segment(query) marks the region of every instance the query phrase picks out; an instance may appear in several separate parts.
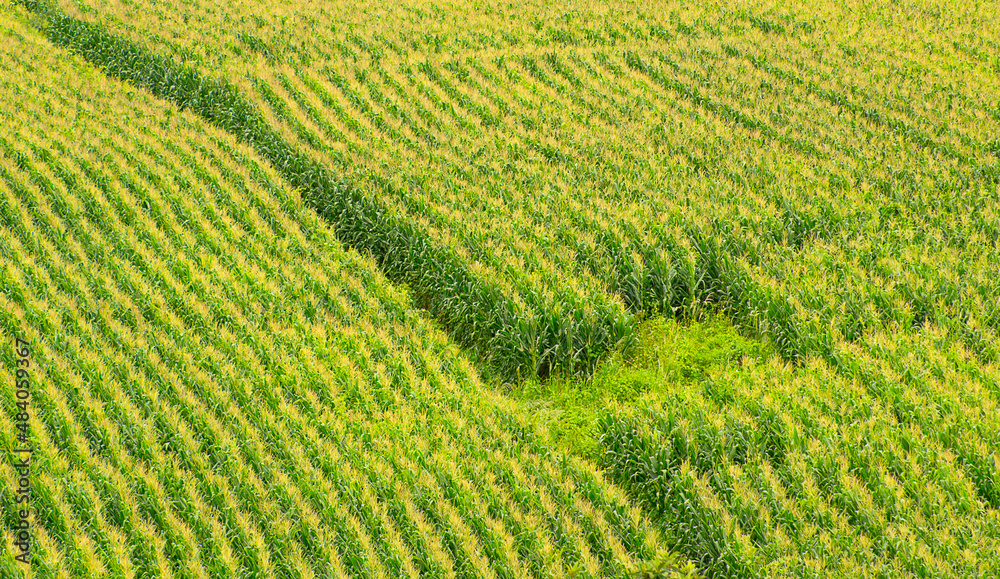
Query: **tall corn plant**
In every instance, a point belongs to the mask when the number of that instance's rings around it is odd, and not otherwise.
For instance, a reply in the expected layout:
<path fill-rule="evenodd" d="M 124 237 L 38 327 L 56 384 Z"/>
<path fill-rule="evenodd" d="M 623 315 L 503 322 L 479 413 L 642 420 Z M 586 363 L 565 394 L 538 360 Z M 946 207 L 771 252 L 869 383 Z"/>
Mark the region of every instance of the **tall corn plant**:
<path fill-rule="evenodd" d="M 110 33 L 97 24 L 86 23 L 62 13 L 53 4 L 20 0 L 21 4 L 44 18 L 44 32 L 53 43 L 74 51 L 115 78 L 121 79 L 192 111 L 254 147 L 294 187 L 302 192 L 304 200 L 331 224 L 343 243 L 374 256 L 389 278 L 409 284 L 418 302 L 445 323 L 459 342 L 474 348 L 504 377 L 546 374 L 553 370 L 590 371 L 603 353 L 631 341 L 630 316 L 612 306 L 590 315 L 580 311 L 558 312 L 558 305 L 527 295 L 527 305 L 516 304 L 510 289 L 471 270 L 468 263 L 451 248 L 432 238 L 427 230 L 416 221 L 396 211 L 375 196 L 359 190 L 331 173 L 325 166 L 289 144 L 271 127 L 234 85 L 222 80 L 209 78 Z"/>

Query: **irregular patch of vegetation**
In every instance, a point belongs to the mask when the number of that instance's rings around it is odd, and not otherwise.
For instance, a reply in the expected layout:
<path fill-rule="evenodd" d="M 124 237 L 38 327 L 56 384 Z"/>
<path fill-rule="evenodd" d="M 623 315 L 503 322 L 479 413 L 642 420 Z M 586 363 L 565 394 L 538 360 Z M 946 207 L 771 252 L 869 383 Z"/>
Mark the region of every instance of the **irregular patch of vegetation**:
<path fill-rule="evenodd" d="M 512 394 L 533 409 L 547 429 L 552 441 L 565 451 L 599 461 L 601 451 L 597 436 L 597 421 L 600 414 L 657 402 L 672 391 L 699 383 L 714 368 L 763 358 L 774 354 L 773 347 L 762 341 L 745 337 L 724 317 L 712 316 L 703 320 L 689 323 L 658 317 L 644 321 L 637 330 L 638 340 L 632 348 L 616 351 L 600 364 L 592 376 L 558 375 L 546 380 L 530 379 L 512 387 Z"/>

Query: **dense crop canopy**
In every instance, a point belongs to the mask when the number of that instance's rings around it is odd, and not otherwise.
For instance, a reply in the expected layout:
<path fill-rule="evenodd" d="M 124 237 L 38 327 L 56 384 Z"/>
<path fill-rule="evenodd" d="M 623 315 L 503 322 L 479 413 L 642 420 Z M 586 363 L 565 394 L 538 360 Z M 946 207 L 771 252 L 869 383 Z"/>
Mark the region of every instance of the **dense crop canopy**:
<path fill-rule="evenodd" d="M 34 348 L 34 396 L 30 432 L 35 450 L 33 480 L 34 577 L 548 577 L 576 568 L 591 576 L 622 576 L 639 561 L 652 558 L 663 547 L 625 497 L 583 462 L 555 460 L 539 443 L 516 409 L 482 385 L 465 357 L 377 272 L 372 262 L 342 248 L 324 222 L 302 204 L 268 163 L 228 134 L 103 74 L 52 45 L 5 10 L 0 21 L 0 110 L 5 121 L 0 136 L 0 321 L 5 336 L 25 337 Z M 4 504 L 0 576 L 24 578 L 27 568 L 14 560 L 12 520 L 6 517 L 19 478 L 6 457 L 0 467 L 0 503 Z M 15 449 L 13 380 L 0 384 L 4 419 L 0 423 L 0 449 Z M 3 368 L 13 368 L 12 348 L 2 348 Z"/>
<path fill-rule="evenodd" d="M 636 321 L 651 314 L 691 319 L 716 309 L 745 334 L 772 342 L 780 356 L 763 366 L 710 377 L 641 408 L 606 414 L 599 424 L 606 468 L 668 530 L 668 543 L 717 576 L 988 576 L 995 573 L 1000 527 L 1000 389 L 1000 44 L 995 3 L 899 2 L 547 2 L 303 1 L 21 0 L 17 14 L 34 27 L 10 27 L 3 81 L 6 126 L 0 136 L 4 324 L 46 336 L 50 462 L 81 482 L 44 497 L 54 507 L 42 545 L 66 560 L 109 561 L 126 538 L 149 570 L 166 560 L 195 570 L 204 558 L 264 572 L 322 553 L 332 567 L 361 575 L 543 575 L 578 563 L 591 574 L 612 574 L 654 550 L 656 538 L 583 463 L 555 463 L 517 418 L 389 283 L 396 282 L 461 345 L 505 381 L 558 373 L 586 375 L 609 353 L 636 341 Z M 121 467 L 92 457 L 113 447 L 150 483 L 112 477 Z M 293 553 L 279 563 L 268 554 L 274 537 L 295 537 Z M 100 111 L 126 92 L 131 121 Z M 273 479 L 285 490 L 263 502 L 248 498 Z M 112 487 L 137 495 L 133 506 L 114 503 Z M 274 534 L 247 521 L 276 516 Z M 202 522 L 199 505 L 227 514 Z M 105 521 L 87 536 L 75 531 L 91 520 Z M 59 60 L 54 45 L 84 60 Z"/>

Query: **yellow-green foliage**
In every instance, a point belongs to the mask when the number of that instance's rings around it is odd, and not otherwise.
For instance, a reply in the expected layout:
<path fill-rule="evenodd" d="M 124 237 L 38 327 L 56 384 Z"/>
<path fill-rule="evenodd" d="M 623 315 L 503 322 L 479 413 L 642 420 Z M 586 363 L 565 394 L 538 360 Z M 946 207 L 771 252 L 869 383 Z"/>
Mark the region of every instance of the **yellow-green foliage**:
<path fill-rule="evenodd" d="M 13 504 L 16 475 L 6 457 L 0 464 L 0 504 L 4 504 L 0 575 L 7 577 L 562 577 L 573 571 L 582 577 L 625 576 L 664 551 L 657 534 L 621 493 L 585 462 L 552 458 L 518 410 L 482 384 L 466 358 L 378 273 L 372 262 L 342 248 L 323 221 L 308 209 L 268 163 L 230 135 L 95 70 L 81 59 L 53 46 L 6 8 L 0 10 L 0 278 L 0 326 L 7 341 L 19 336 L 31 342 L 33 392 L 30 427 L 34 453 L 32 522 L 36 548 L 31 568 L 15 563 L 8 506 Z M 15 446 L 13 380 L 1 380 L 0 448 L 7 457 Z M 2 369 L 12 377 L 12 348 L 3 345 Z"/>
<path fill-rule="evenodd" d="M 598 427 L 603 464 L 663 523 L 673 545 L 710 575 L 730 577 L 824 576 L 891 577 L 913 576 L 988 577 L 1000 573 L 995 555 L 1000 547 L 1000 513 L 995 505 L 1000 459 L 997 449 L 997 367 L 980 367 L 967 349 L 947 342 L 939 329 L 929 328 L 905 347 L 893 336 L 904 330 L 895 327 L 894 332 L 869 335 L 856 350 L 855 376 L 846 377 L 821 360 L 810 359 L 795 368 L 777 358 L 734 366 L 717 366 L 704 380 L 674 384 L 649 404 L 602 414 Z"/>
<path fill-rule="evenodd" d="M 252 210 L 207 218 L 214 228 L 239 227 L 232 233 L 207 234 L 185 215 L 223 211 L 228 185 L 249 158 L 274 188 L 294 188 L 343 243 L 370 257 L 387 278 L 404 283 L 449 332 L 508 379 L 593 369 L 600 358 L 639 341 L 636 321 L 651 313 L 697 320 L 708 310 L 726 315 L 743 335 L 764 337 L 781 356 L 758 366 L 721 365 L 689 380 L 650 378 L 612 369 L 578 389 L 536 388 L 555 407 L 580 409 L 561 438 L 579 442 L 605 398 L 633 399 L 640 388 L 659 393 L 648 408 L 623 405 L 599 421 L 603 464 L 670 530 L 672 544 L 716 576 L 987 576 L 997 574 L 1000 444 L 997 421 L 1000 312 L 1000 59 L 996 3 L 791 1 L 562 3 L 329 1 L 151 2 L 147 0 L 23 0 L 38 31 L 116 77 L 192 111 L 217 129 L 223 151 L 147 136 L 193 118 L 155 109 L 137 129 L 102 131 L 87 165 L 108 165 L 114 194 L 70 195 L 72 176 L 92 169 L 48 169 L 65 154 L 48 126 L 33 138 L 6 142 L 6 165 L 11 199 L 55 199 L 35 218 L 13 203 L 7 219 L 30 224 L 6 255 L 5 282 L 23 320 L 54 332 L 54 351 L 94 351 L 77 333 L 149 353 L 127 363 L 166 393 L 147 404 L 167 421 L 143 423 L 132 443 L 140 454 L 175 422 L 188 421 L 170 446 L 200 445 L 203 417 L 185 404 L 210 389 L 180 387 L 150 368 L 197 368 L 241 393 L 251 384 L 313 383 L 323 372 L 296 369 L 300 355 L 316 368 L 338 361 L 337 412 L 382 407 L 421 391 L 452 413 L 425 428 L 480 421 L 483 444 L 495 441 L 490 424 L 516 438 L 513 422 L 478 417 L 479 399 L 491 399 L 464 365 L 439 352 L 430 372 L 421 352 L 438 350 L 399 294 L 372 280 L 322 273 L 343 254 L 318 221 L 309 227 L 310 251 L 294 259 L 272 252 L 270 238 L 243 243 Z M 370 491 L 373 505 L 397 491 L 443 480 L 419 470 L 421 452 L 445 452 L 476 481 L 467 501 L 415 492 L 387 512 L 414 525 L 366 537 L 349 504 L 312 506 L 311 521 L 335 521 L 352 540 L 331 551 L 331 568 L 354 570 L 356 552 L 398 540 L 416 555 L 374 559 L 373 572 L 462 573 L 490 562 L 495 575 L 523 560 L 533 569 L 593 567 L 610 559 L 568 545 L 613 519 L 585 523 L 559 508 L 591 511 L 549 477 L 538 500 L 507 487 L 551 468 L 543 441 L 494 478 L 476 478 L 485 463 L 463 461 L 468 433 L 454 429 L 453 450 L 419 450 L 387 419 L 380 424 L 402 457 L 370 467 L 413 476 Z M 173 520 L 158 519 L 131 526 L 149 569 L 196 557 L 186 548 L 215 527 L 165 534 Z M 105 245 L 110 279 L 138 279 L 133 285 L 59 273 Z M 106 221 L 107 233 L 75 243 L 77 227 L 44 225 L 89 211 Z M 412 368 L 422 388 L 380 387 L 398 373 L 370 329 Z M 237 543 L 262 569 L 274 567 L 264 533 L 254 530 Z M 506 550 L 458 546 L 466 530 L 481 538 L 496 523 L 504 525 Z M 290 450 L 274 456 L 321 482 L 324 469 L 303 441 L 305 458 Z M 144 504 L 162 505 L 171 489 L 206 484 L 172 479 L 143 489 Z M 261 425 L 309 403 L 286 393 L 269 412 L 245 420 Z M 290 509 L 325 493 L 323 483 L 309 483 L 275 503 Z M 287 427 L 266 430 L 267 440 L 343 440 Z M 62 371 L 114 375 L 114 356 L 99 363 L 67 361 Z M 120 549 L 97 535 L 68 547 L 71 554 Z M 474 523 L 464 513 L 509 504 L 507 518 Z M 186 193 L 134 209 L 146 192 L 172 188 Z M 135 229 L 136 218 L 166 207 L 162 225 Z M 204 255 L 186 240 L 219 236 L 218 251 Z M 43 120 L 66 101 L 32 96 Z M 52 504 L 72 505 L 91 493 L 82 482 L 72 496 L 53 495 Z M 303 350 L 288 330 L 329 337 Z M 306 214 L 294 201 L 281 201 L 265 214 Z M 234 350 L 231 326 L 261 336 Z M 106 301 L 109 314 L 87 315 L 81 300 Z M 448 523 L 416 548 L 405 541 Z M 53 516 L 63 534 L 75 524 L 69 515 Z M 125 322 L 168 332 L 147 336 Z M 340 324 L 321 318 L 333 307 Z M 59 423 L 60 437 L 77 431 Z"/>
<path fill-rule="evenodd" d="M 744 359 L 759 359 L 773 353 L 773 349 L 758 341 L 743 337 L 724 318 L 716 318 L 684 325 L 672 320 L 657 318 L 645 321 L 637 330 L 638 340 L 635 346 L 626 351 L 616 352 L 601 362 L 594 375 L 584 378 L 572 375 L 555 376 L 546 381 L 528 380 L 512 386 L 511 395 L 524 401 L 550 435 L 554 444 L 573 453 L 598 461 L 602 454 L 598 443 L 597 420 L 599 415 L 660 400 L 667 394 L 680 386 L 699 382 L 716 366 L 738 363 Z"/>
<path fill-rule="evenodd" d="M 766 333 L 788 359 L 834 355 L 835 343 L 885 323 L 941 323 L 988 360 L 996 358 L 997 319 L 996 199 L 1000 170 L 1000 119 L 995 30 L 990 6 L 933 2 L 848 4 L 828 2 L 616 3 L 398 2 L 241 2 L 228 4 L 55 0 L 57 9 L 207 77 L 229 81 L 281 137 L 355 189 L 377 199 L 379 219 L 346 226 L 362 203 L 334 213 L 340 237 L 377 257 L 385 271 L 407 282 L 461 343 L 475 346 L 508 375 L 528 375 L 556 368 L 589 369 L 600 354 L 634 341 L 630 311 L 689 312 L 705 302 L 722 306 L 740 325 Z M 50 18 L 50 36 L 95 57 L 94 42 L 58 18 Z M 125 75 L 133 59 L 118 59 L 108 69 Z M 305 196 L 321 206 L 332 204 L 328 195 Z M 416 233 L 396 223 L 417 223 Z"/>

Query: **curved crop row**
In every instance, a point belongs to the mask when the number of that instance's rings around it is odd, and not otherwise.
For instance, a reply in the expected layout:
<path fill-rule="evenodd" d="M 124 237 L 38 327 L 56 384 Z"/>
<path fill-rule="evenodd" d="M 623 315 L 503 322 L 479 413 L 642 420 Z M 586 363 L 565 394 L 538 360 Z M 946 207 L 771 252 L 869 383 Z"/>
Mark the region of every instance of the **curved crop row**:
<path fill-rule="evenodd" d="M 664 525 L 675 546 L 713 577 L 894 576 L 987 577 L 999 572 L 994 554 L 1000 546 L 1000 519 L 995 500 L 1000 449 L 993 398 L 976 384 L 982 377 L 963 369 L 972 359 L 969 353 L 940 344 L 941 334 L 920 343 L 908 357 L 910 378 L 900 387 L 872 376 L 845 379 L 818 359 L 794 369 L 778 362 L 720 372 L 699 385 L 677 390 L 644 409 L 602 416 L 599 427 L 603 456 L 610 475 L 620 481 Z"/>
<path fill-rule="evenodd" d="M 895 20 L 880 24 L 878 41 L 909 68 L 883 87 L 884 66 L 863 61 L 849 43 L 832 46 L 824 31 L 858 17 L 832 6 L 778 8 L 763 2 L 717 9 L 609 7 L 607 15 L 587 8 L 557 18 L 541 6 L 524 6 L 539 25 L 509 18 L 482 18 L 458 2 L 448 17 L 468 20 L 445 31 L 418 4 L 393 7 L 374 2 L 365 5 L 395 24 L 388 33 L 376 31 L 337 4 L 289 4 L 280 11 L 263 11 L 251 0 L 222 11 L 123 2 L 91 7 L 58 1 L 46 9 L 49 36 L 118 76 L 181 103 L 256 146 L 336 228 L 344 242 L 374 256 L 390 277 L 405 282 L 462 344 L 473 346 L 505 376 L 591 368 L 602 353 L 633 340 L 633 312 L 692 313 L 707 302 L 778 341 L 789 358 L 830 354 L 834 344 L 892 320 L 900 303 L 916 326 L 931 320 L 947 326 L 988 360 L 997 329 L 995 312 L 974 295 L 997 295 L 992 269 L 966 283 L 957 263 L 939 275 L 907 259 L 902 265 L 915 273 L 886 291 L 869 289 L 855 300 L 887 303 L 876 315 L 857 320 L 849 300 L 828 293 L 802 305 L 798 289 L 785 287 L 786 267 L 801 252 L 853 254 L 860 243 L 879 253 L 849 270 L 849 285 L 868 289 L 884 277 L 880 248 L 891 248 L 897 260 L 921 245 L 905 228 L 939 231 L 944 251 L 962 251 L 964 259 L 987 260 L 979 239 L 997 235 L 976 199 L 994 199 L 999 166 L 993 140 L 997 120 L 988 114 L 996 90 L 967 52 L 953 47 L 921 53 Z M 978 84 L 978 94 L 939 86 L 948 66 L 966 71 Z M 972 207 L 974 220 L 959 227 L 933 219 L 938 208 L 958 214 Z M 979 16 L 970 11 L 939 22 L 972 33 Z M 986 335 L 962 329 L 967 318 L 977 319 Z M 925 108 L 913 108 L 905 94 L 920 94 Z"/>
<path fill-rule="evenodd" d="M 659 538 L 621 493 L 576 461 L 557 461 L 535 440 L 517 409 L 483 387 L 469 363 L 362 257 L 343 249 L 320 217 L 302 205 L 272 166 L 235 138 L 103 75 L 51 45 L 12 16 L 2 24 L 0 105 L 6 122 L 0 140 L 0 328 L 31 343 L 33 392 L 31 403 L 33 576 L 196 577 L 553 577 L 578 567 L 583 577 L 621 577 L 662 549 Z M 27 576 L 12 549 L 13 520 L 4 509 L 0 566 L 4 577 Z M 0 503 L 13 504 L 17 474 L 6 460 L 0 467 Z M 17 447 L 13 420 L 3 420 L 0 448 Z M 14 416 L 12 383 L 0 387 L 5 418 Z M 14 368 L 10 348 L 3 348 L 3 367 Z"/>

